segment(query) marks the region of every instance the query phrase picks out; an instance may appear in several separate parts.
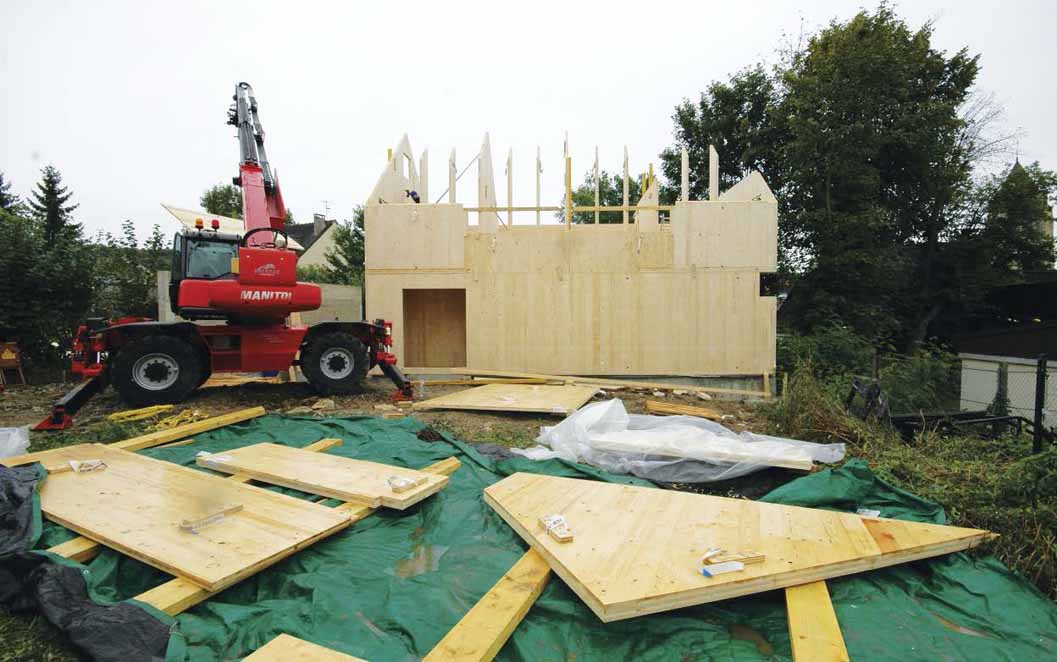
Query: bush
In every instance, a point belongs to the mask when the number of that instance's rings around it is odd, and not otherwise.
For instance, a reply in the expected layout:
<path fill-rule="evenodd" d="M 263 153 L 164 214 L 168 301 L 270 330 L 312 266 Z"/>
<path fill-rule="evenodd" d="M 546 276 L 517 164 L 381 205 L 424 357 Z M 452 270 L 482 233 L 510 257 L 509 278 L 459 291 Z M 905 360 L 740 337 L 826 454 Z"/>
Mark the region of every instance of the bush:
<path fill-rule="evenodd" d="M 954 409 L 958 408 L 958 385 L 956 380 L 955 357 L 945 352 L 938 351 L 923 351 L 911 357 L 898 357 L 890 360 L 880 371 L 880 380 L 882 387 L 888 398 L 890 408 L 893 413 L 905 413 Z"/>

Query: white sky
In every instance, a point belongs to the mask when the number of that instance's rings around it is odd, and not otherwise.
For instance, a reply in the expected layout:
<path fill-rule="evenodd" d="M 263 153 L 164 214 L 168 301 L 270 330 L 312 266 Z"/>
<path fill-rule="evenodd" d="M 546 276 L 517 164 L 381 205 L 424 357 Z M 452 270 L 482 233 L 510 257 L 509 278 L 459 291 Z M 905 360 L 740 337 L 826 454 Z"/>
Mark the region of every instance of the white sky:
<path fill-rule="evenodd" d="M 416 152 L 430 148 L 430 194 L 435 200 L 446 187 L 447 155 L 455 147 L 460 169 L 478 150 L 484 131 L 491 132 L 498 198 L 505 205 L 503 165 L 508 147 L 515 153 L 515 204 L 534 203 L 533 167 L 536 144 L 544 151 L 544 204 L 556 204 L 562 193 L 562 131 L 569 131 L 575 182 L 592 166 L 594 145 L 600 146 L 602 168 L 619 169 L 623 145 L 630 147 L 632 172 L 642 171 L 671 140 L 673 107 L 684 97 L 696 98 L 708 83 L 772 55 L 784 36 L 852 15 L 862 3 L 829 1 L 775 2 L 531 2 L 525 3 L 471 2 L 95 2 L 4 0 L 0 5 L 0 169 L 19 195 L 27 196 L 45 164 L 58 166 L 80 205 L 76 215 L 89 231 L 118 229 L 122 219 L 133 219 L 143 236 L 157 222 L 167 234 L 177 227 L 159 202 L 194 208 L 203 189 L 236 175 L 238 152 L 233 130 L 224 121 L 236 81 L 246 80 L 256 88 L 270 161 L 278 170 L 286 202 L 300 222 L 330 202 L 331 217 L 348 218 L 353 205 L 364 201 L 384 165 L 386 151 L 406 131 Z M 936 18 L 934 46 L 953 52 L 965 45 L 982 56 L 979 86 L 1004 102 L 1009 129 L 1022 129 L 1021 158 L 1057 170 L 1057 131 L 1054 127 L 1057 6 L 1053 1 L 918 1 L 896 7 L 913 27 Z M 476 203 L 475 168 L 460 181 L 459 202 Z"/>

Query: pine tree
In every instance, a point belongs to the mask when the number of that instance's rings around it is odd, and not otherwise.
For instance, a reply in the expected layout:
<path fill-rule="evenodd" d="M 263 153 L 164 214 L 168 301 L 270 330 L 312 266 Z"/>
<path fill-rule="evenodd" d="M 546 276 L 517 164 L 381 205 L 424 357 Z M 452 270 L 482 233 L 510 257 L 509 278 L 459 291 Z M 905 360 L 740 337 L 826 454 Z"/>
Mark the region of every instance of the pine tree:
<path fill-rule="evenodd" d="M 20 200 L 16 194 L 10 193 L 11 183 L 5 180 L 3 172 L 0 172 L 0 209 L 13 213 L 20 204 Z"/>
<path fill-rule="evenodd" d="M 67 187 L 62 186 L 62 177 L 57 169 L 49 165 L 42 169 L 42 179 L 37 185 L 37 190 L 33 192 L 33 198 L 29 203 L 30 209 L 33 214 L 43 225 L 43 234 L 46 242 L 53 242 L 64 230 L 70 230 L 74 234 L 80 234 L 80 224 L 73 223 L 70 215 L 79 206 L 75 204 L 67 204 L 73 194 Z"/>

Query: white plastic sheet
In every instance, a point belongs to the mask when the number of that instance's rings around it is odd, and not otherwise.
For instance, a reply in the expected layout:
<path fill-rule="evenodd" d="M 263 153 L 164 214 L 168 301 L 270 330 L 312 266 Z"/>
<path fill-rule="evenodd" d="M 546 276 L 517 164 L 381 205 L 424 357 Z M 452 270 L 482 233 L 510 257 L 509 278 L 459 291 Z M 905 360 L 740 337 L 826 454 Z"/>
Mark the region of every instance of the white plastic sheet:
<path fill-rule="evenodd" d="M 29 426 L 11 427 L 0 428 L 0 458 L 5 458 L 23 454 L 27 451 L 29 444 Z"/>
<path fill-rule="evenodd" d="M 833 463 L 843 458 L 845 450 L 844 444 L 819 444 L 746 432 L 736 433 L 715 422 L 693 416 L 673 416 L 665 417 L 628 414 L 621 400 L 614 399 L 590 404 L 573 413 L 556 426 L 542 428 L 536 441 L 541 445 L 527 449 L 514 449 L 515 453 L 537 460 L 556 458 L 587 463 L 614 473 L 628 474 L 663 482 L 707 482 L 731 479 L 771 466 L 807 465 L 807 461 Z"/>

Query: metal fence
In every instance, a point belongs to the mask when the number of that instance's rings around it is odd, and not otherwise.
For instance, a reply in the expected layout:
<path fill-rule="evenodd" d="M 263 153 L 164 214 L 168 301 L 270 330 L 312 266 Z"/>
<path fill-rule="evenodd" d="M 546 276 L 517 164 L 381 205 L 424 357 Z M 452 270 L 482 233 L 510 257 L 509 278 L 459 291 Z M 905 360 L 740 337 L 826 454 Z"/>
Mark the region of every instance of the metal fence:
<path fill-rule="evenodd" d="M 1047 380 L 1049 370 L 1057 369 L 1057 362 L 1050 362 L 1045 354 L 1034 360 L 1018 358 L 967 354 L 961 354 L 960 359 L 960 380 L 959 397 L 961 410 L 986 412 L 993 416 L 1009 416 L 1022 418 L 1031 421 L 1035 441 L 1034 452 L 1041 452 L 1043 437 L 1057 422 L 1057 380 Z"/>

